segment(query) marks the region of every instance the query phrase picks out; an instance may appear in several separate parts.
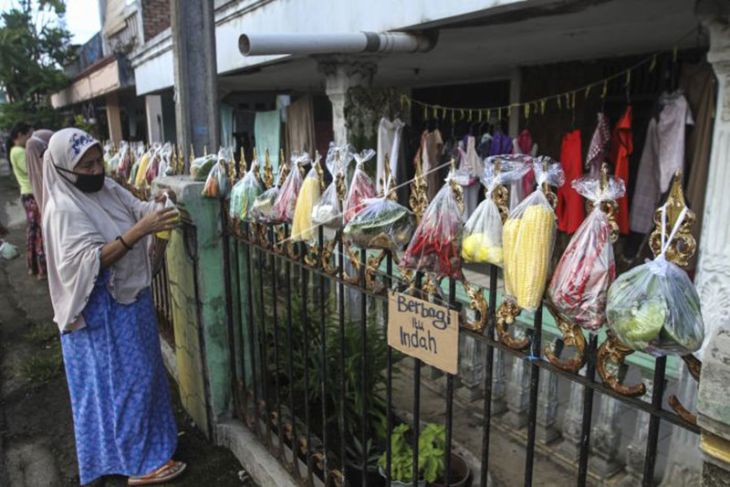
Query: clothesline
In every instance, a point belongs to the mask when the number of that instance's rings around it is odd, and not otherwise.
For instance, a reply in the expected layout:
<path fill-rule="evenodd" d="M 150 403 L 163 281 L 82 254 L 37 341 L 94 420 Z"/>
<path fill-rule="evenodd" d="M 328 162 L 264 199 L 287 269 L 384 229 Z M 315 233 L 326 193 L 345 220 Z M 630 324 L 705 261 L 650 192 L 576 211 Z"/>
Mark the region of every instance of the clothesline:
<path fill-rule="evenodd" d="M 649 72 L 653 72 L 656 67 L 658 55 L 671 51 L 660 51 L 637 62 L 630 67 L 606 77 L 567 91 L 522 102 L 517 102 L 499 106 L 474 108 L 464 107 L 453 107 L 427 103 L 412 98 L 404 93 L 401 97 L 401 103 L 404 108 L 410 108 L 415 105 L 423 108 L 423 116 L 424 120 L 433 119 L 446 119 L 449 114 L 452 122 L 461 121 L 475 122 L 489 121 L 495 114 L 499 120 L 503 119 L 503 113 L 510 117 L 513 110 L 522 110 L 525 118 L 529 118 L 531 114 L 544 114 L 549 101 L 554 101 L 557 108 L 574 109 L 577 95 L 583 92 L 586 99 L 596 88 L 601 87 L 600 96 L 602 100 L 607 96 L 609 82 L 617 79 L 624 78 L 624 86 L 628 89 L 631 83 L 632 72 L 648 64 Z M 678 53 L 679 45 L 690 36 L 696 33 L 696 29 L 692 29 L 677 40 L 671 50 L 672 54 L 672 62 L 676 62 Z"/>

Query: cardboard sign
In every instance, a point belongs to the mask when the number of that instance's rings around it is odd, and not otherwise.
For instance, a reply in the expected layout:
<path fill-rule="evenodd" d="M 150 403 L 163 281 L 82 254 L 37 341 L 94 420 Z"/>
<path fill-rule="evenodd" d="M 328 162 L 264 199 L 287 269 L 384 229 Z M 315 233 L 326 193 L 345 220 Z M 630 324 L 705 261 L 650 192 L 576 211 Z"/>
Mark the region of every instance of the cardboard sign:
<path fill-rule="evenodd" d="M 458 370 L 459 324 L 458 312 L 405 294 L 390 291 L 388 306 L 388 345 L 410 356 L 415 357 L 430 365 L 450 374 L 456 374 Z"/>

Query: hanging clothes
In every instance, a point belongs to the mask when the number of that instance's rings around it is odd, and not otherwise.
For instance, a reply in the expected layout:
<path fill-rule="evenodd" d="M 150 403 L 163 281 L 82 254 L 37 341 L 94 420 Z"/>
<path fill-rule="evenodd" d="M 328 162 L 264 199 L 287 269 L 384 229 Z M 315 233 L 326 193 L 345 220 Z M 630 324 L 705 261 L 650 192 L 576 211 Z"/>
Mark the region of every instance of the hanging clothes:
<path fill-rule="evenodd" d="M 376 185 L 378 193 L 382 190 L 385 183 L 385 167 L 386 159 L 388 159 L 392 176 L 394 181 L 399 181 L 402 175 L 397 174 L 400 145 L 402 131 L 405 123 L 398 118 L 392 121 L 387 118 L 383 117 L 380 121 L 378 129 L 377 152 Z"/>
<path fill-rule="evenodd" d="M 557 189 L 557 203 L 556 212 L 558 219 L 558 229 L 571 235 L 577 230 L 585 217 L 585 211 L 583 199 L 572 186 L 572 182 L 583 175 L 582 165 L 581 130 L 574 130 L 565 134 L 562 139 L 560 159 L 565 176 L 565 183 Z"/>
<path fill-rule="evenodd" d="M 716 82 L 711 65 L 705 62 L 695 64 L 683 63 L 679 84 L 684 90 L 692 112 L 695 116 L 695 126 L 687 138 L 687 159 L 689 176 L 686 194 L 689 206 L 695 212 L 696 218 L 695 223 L 692 227 L 692 233 L 696 240 L 699 248 L 699 243 L 703 217 L 708 175 L 710 154 L 714 121 L 714 114 L 716 95 Z M 690 260 L 688 267 L 690 270 L 696 267 L 697 251 Z"/>
<path fill-rule="evenodd" d="M 667 191 L 675 172 L 684 168 L 686 125 L 693 124 L 693 118 L 683 91 L 679 90 L 671 94 L 663 94 L 659 100 L 661 111 L 658 117 L 650 120 L 643 152 L 640 162 L 630 215 L 630 227 L 632 231 L 645 234 L 650 232 L 653 226 L 653 217 L 662 193 Z"/>
<path fill-rule="evenodd" d="M 469 176 L 468 180 L 459 181 L 463 188 L 463 192 L 465 209 L 465 218 L 469 217 L 477 207 L 479 198 L 479 193 L 481 186 L 479 182 L 483 172 L 483 167 L 482 162 L 476 150 L 476 139 L 472 136 L 466 136 L 465 142 L 460 142 L 458 150 L 460 158 L 459 172 Z"/>
<path fill-rule="evenodd" d="M 315 130 L 313 101 L 311 95 L 305 95 L 286 107 L 286 146 L 289 153 L 296 152 L 306 152 L 310 154 L 314 154 L 315 147 Z"/>
<path fill-rule="evenodd" d="M 627 106 L 622 116 L 615 125 L 611 138 L 611 142 L 610 159 L 615 169 L 615 178 L 623 180 L 628 192 L 630 157 L 633 152 L 633 139 L 631 127 L 632 121 L 632 106 Z M 618 208 L 616 219 L 620 233 L 625 235 L 629 233 L 630 228 L 629 221 L 629 207 L 628 194 L 626 194 L 617 200 Z"/>
<path fill-rule="evenodd" d="M 601 164 L 607 160 L 607 152 L 610 139 L 610 130 L 608 118 L 600 111 L 597 115 L 597 124 L 591 139 L 586 159 L 586 169 L 592 177 L 600 177 L 600 172 Z"/>
<path fill-rule="evenodd" d="M 443 181 L 438 170 L 433 171 L 431 170 L 439 165 L 439 157 L 443 148 L 443 141 L 440 130 L 436 129 L 430 132 L 426 130 L 422 133 L 420 147 L 417 156 L 421 156 L 422 169 L 427 185 L 427 195 L 430 202 L 441 188 Z"/>
<path fill-rule="evenodd" d="M 497 129 L 493 135 L 491 141 L 490 149 L 489 154 L 490 156 L 506 154 L 511 154 L 513 151 L 513 145 L 512 138 L 506 134 L 504 134 L 501 130 Z"/>
<path fill-rule="evenodd" d="M 279 155 L 281 143 L 281 119 L 279 110 L 274 110 L 263 112 L 257 112 L 255 116 L 254 127 L 255 141 L 255 145 L 259 157 L 263 158 L 264 152 L 268 150 L 270 159 L 275 173 L 278 173 L 279 162 Z"/>
<path fill-rule="evenodd" d="M 535 157 L 537 154 L 537 144 L 534 143 L 531 133 L 528 129 L 523 129 L 514 141 L 513 148 L 515 154 L 523 154 Z M 534 188 L 535 184 L 535 179 L 534 172 L 530 171 L 522 178 L 521 182 L 523 194 L 526 195 L 530 194 Z"/>

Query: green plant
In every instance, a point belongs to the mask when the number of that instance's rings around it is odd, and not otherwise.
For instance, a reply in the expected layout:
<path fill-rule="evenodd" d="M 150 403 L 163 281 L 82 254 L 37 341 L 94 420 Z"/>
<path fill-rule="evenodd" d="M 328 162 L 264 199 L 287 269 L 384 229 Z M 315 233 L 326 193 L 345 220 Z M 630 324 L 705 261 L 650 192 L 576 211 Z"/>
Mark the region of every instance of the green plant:
<path fill-rule="evenodd" d="M 54 342 L 47 351 L 29 356 L 21 363 L 21 373 L 24 378 L 35 384 L 39 384 L 44 383 L 58 376 L 63 370 L 63 365 L 60 342 Z"/>
<path fill-rule="evenodd" d="M 419 480 L 424 480 L 430 483 L 434 482 L 443 476 L 445 468 L 445 426 L 429 422 L 421 431 L 418 440 L 418 466 Z M 413 479 L 413 451 L 408 440 L 410 428 L 407 424 L 402 424 L 393 429 L 391 436 L 391 480 L 410 483 Z M 378 465 L 385 471 L 387 463 L 387 453 L 383 453 L 379 460 Z"/>
<path fill-rule="evenodd" d="M 371 439 L 368 439 L 364 449 L 358 437 L 353 435 L 351 444 L 346 447 L 346 453 L 348 462 L 359 467 L 361 464 L 363 456 L 366 456 L 366 465 L 368 469 L 377 467 L 380 455 L 379 450 L 374 444 Z"/>

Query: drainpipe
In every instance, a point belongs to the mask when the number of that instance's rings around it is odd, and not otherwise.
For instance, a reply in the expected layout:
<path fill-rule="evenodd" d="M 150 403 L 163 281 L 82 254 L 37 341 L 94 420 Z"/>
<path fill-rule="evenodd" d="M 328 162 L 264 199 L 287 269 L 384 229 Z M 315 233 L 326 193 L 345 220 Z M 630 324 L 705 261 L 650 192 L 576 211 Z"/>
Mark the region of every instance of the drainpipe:
<path fill-rule="evenodd" d="M 280 55 L 343 54 L 411 53 L 429 51 L 435 46 L 437 38 L 435 34 L 408 33 L 402 32 L 358 32 L 354 33 L 308 33 L 242 34 L 239 38 L 239 49 L 244 56 L 271 55 Z"/>

